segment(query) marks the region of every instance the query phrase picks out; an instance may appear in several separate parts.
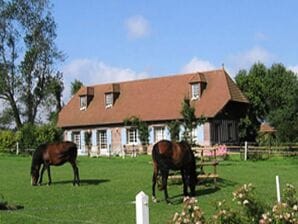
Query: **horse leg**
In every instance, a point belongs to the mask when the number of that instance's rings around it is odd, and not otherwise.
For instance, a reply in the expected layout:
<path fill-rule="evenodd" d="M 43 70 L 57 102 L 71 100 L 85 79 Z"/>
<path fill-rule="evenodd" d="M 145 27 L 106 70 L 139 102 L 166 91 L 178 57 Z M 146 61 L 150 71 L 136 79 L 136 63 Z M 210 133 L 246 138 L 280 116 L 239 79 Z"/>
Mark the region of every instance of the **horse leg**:
<path fill-rule="evenodd" d="M 78 186 L 80 185 L 79 172 L 78 168 L 76 164 L 76 162 L 71 162 L 72 168 L 73 168 L 74 176 L 73 185 L 74 187 L 76 183 Z"/>
<path fill-rule="evenodd" d="M 157 202 L 155 190 L 155 188 L 157 180 L 158 172 L 158 168 L 156 162 L 154 162 L 154 168 L 152 180 L 152 200 L 155 204 Z"/>
<path fill-rule="evenodd" d="M 47 167 L 48 179 L 48 185 L 51 185 L 52 182 L 51 177 L 50 166 L 48 163 Z"/>
<path fill-rule="evenodd" d="M 168 198 L 167 185 L 167 181 L 169 173 L 168 169 L 167 171 L 162 171 L 162 187 L 164 191 L 164 194 L 165 200 L 169 205 L 170 203 L 170 202 Z"/>
<path fill-rule="evenodd" d="M 195 197 L 196 195 L 195 189 L 197 182 L 197 175 L 195 172 L 194 174 L 190 174 L 190 178 L 188 179 L 190 179 L 189 184 L 191 197 Z"/>
<path fill-rule="evenodd" d="M 183 184 L 183 193 L 184 197 L 187 197 L 188 195 L 188 183 L 187 176 L 184 170 L 182 169 L 181 168 L 181 173 Z"/>
<path fill-rule="evenodd" d="M 42 184 L 43 174 L 46 168 L 44 163 L 42 166 L 42 168 L 40 174 L 39 182 L 38 182 L 40 186 Z"/>

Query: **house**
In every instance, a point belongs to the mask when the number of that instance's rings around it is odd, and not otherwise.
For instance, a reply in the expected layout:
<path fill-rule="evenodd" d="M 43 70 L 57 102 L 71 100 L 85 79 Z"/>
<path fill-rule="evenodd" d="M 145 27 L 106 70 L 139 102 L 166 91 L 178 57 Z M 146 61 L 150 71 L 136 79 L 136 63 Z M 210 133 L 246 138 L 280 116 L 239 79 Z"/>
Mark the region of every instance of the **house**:
<path fill-rule="evenodd" d="M 169 129 L 167 124 L 171 121 L 183 118 L 180 113 L 183 100 L 186 98 L 190 99 L 191 104 L 195 109 L 196 117 L 204 116 L 208 120 L 204 124 L 196 127 L 192 134 L 197 144 L 206 145 L 236 143 L 238 142 L 238 123 L 240 118 L 245 115 L 249 102 L 224 69 L 186 74 L 173 75 L 165 77 L 96 85 L 83 87 L 73 96 L 69 102 L 61 111 L 58 118 L 58 126 L 64 130 L 64 136 L 65 140 L 71 140 L 77 143 L 80 154 L 86 154 L 88 150 L 85 139 L 85 134 L 89 135 L 91 143 L 89 147 L 92 153 L 104 155 L 111 153 L 121 153 L 123 149 L 140 147 L 140 142 L 138 138 L 138 130 L 134 127 L 124 126 L 124 120 L 133 116 L 137 117 L 149 125 L 149 131 L 150 135 L 149 140 L 150 145 L 162 139 L 170 139 Z M 183 131 L 181 126 L 181 137 Z"/>

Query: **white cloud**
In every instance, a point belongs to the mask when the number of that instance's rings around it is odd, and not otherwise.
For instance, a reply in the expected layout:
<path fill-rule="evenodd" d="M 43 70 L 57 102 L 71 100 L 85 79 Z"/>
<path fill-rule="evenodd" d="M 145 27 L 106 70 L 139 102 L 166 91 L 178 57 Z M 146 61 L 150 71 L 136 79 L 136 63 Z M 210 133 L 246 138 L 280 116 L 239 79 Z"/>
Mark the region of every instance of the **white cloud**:
<path fill-rule="evenodd" d="M 232 71 L 236 73 L 237 72 L 241 69 L 248 69 L 255 63 L 260 62 L 266 64 L 272 63 L 273 61 L 276 57 L 264 48 L 257 46 L 256 46 L 251 49 L 247 51 L 232 55 L 228 57 L 228 64 L 230 64 L 232 68 Z"/>
<path fill-rule="evenodd" d="M 213 66 L 209 61 L 198 59 L 200 58 L 194 57 L 183 67 L 181 71 L 184 73 L 189 73 L 199 71 L 204 71 L 216 69 L 215 68 L 214 64 Z"/>
<path fill-rule="evenodd" d="M 139 38 L 144 37 L 150 34 L 150 25 L 148 21 L 142 16 L 141 15 L 137 15 L 129 18 L 125 21 L 125 26 L 129 38 L 135 39 Z"/>
<path fill-rule="evenodd" d="M 73 61 L 68 64 L 62 69 L 63 71 L 64 83 L 65 87 L 64 94 L 64 99 L 68 100 L 70 96 L 71 83 L 76 79 L 80 81 L 85 85 L 93 85 L 103 83 L 124 81 L 145 78 L 149 76 L 145 73 L 138 73 L 128 68 L 123 68 L 113 67 L 104 63 L 104 62 L 98 60 L 84 59 L 78 59 Z"/>

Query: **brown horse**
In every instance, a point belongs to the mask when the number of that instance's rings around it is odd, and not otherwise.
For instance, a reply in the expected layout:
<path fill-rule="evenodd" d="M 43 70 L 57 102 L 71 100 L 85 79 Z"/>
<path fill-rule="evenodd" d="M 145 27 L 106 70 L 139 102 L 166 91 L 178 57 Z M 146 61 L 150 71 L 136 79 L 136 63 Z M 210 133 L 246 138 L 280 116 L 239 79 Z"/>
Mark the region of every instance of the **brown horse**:
<path fill-rule="evenodd" d="M 68 162 L 72 165 L 74 176 L 73 185 L 80 183 L 79 174 L 78 168 L 76 164 L 77 152 L 77 147 L 75 143 L 66 141 L 62 142 L 47 144 L 43 144 L 38 147 L 33 154 L 32 158 L 31 173 L 31 183 L 33 186 L 37 185 L 37 181 L 41 186 L 44 171 L 47 170 L 48 174 L 48 185 L 50 185 L 51 181 L 50 166 L 53 165 L 58 166 L 62 165 L 66 162 Z M 43 165 L 41 171 L 39 178 L 39 173 L 41 165 Z M 38 180 L 39 179 L 39 183 Z"/>
<path fill-rule="evenodd" d="M 167 181 L 169 173 L 169 170 L 180 170 L 181 172 L 183 184 L 183 192 L 184 196 L 191 196 L 195 196 L 195 188 L 197 181 L 196 166 L 194 154 L 189 145 L 185 142 L 172 142 L 165 140 L 161 140 L 154 145 L 152 151 L 153 166 L 154 168 L 152 182 L 152 198 L 154 202 L 156 202 L 155 187 L 158 175 L 160 172 L 162 179 L 162 186 L 161 186 L 164 191 L 164 196 L 167 203 L 169 203 L 168 197 L 167 186 Z M 190 195 L 188 193 L 188 186 L 190 189 Z"/>

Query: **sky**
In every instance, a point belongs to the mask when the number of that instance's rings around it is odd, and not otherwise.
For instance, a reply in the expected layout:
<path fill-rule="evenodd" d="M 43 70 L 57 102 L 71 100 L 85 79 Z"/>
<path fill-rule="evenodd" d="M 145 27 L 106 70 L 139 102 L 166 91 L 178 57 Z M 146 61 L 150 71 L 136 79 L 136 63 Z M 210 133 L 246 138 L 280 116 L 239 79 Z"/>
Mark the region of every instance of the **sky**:
<path fill-rule="evenodd" d="M 249 69 L 255 62 L 263 62 L 267 67 L 275 63 L 281 63 L 298 74 L 298 1 L 294 0 L 195 0 L 117 0 L 52 0 L 54 18 L 57 25 L 57 36 L 56 43 L 58 47 L 65 55 L 65 60 L 57 65 L 58 70 L 63 72 L 65 85 L 64 100 L 68 102 L 70 95 L 70 84 L 76 79 L 81 81 L 85 85 L 90 85 L 163 76 L 198 71 L 205 71 L 224 67 L 233 79 L 240 69 Z"/>

